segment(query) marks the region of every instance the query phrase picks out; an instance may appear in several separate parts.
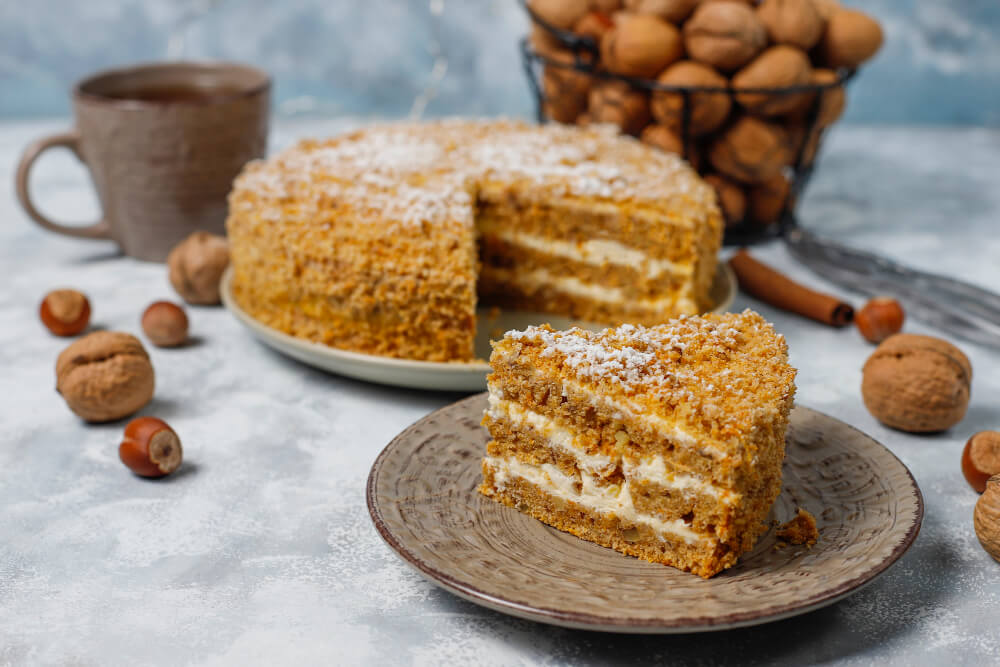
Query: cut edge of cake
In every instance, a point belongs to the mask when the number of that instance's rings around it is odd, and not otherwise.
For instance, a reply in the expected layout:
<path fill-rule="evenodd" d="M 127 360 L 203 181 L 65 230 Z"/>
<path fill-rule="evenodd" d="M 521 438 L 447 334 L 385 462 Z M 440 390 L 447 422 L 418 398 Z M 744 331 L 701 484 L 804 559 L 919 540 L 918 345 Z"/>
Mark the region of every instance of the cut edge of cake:
<path fill-rule="evenodd" d="M 545 326 L 509 333 L 494 345 L 489 380 L 489 405 L 482 421 L 492 436 L 483 463 L 482 493 L 566 532 L 627 554 L 709 577 L 735 564 L 767 529 L 766 517 L 780 491 L 785 432 L 794 397 L 794 370 L 787 363 L 787 344 L 760 315 L 749 310 L 736 314 L 683 317 L 655 327 L 624 325 L 597 333 L 576 329 L 560 332 Z"/>

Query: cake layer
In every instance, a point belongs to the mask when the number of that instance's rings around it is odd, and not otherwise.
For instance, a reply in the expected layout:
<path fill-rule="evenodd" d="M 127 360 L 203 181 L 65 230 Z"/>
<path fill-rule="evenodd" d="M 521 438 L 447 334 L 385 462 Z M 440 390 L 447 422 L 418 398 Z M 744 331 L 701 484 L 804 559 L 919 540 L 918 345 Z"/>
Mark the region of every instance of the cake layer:
<path fill-rule="evenodd" d="M 289 323 L 283 331 L 351 350 L 430 360 L 471 360 L 477 277 L 486 302 L 574 315 L 590 320 L 658 322 L 668 315 L 705 309 L 723 226 L 712 190 L 681 160 L 619 135 L 610 127 L 581 128 L 502 121 L 449 121 L 421 124 L 394 124 L 371 127 L 324 141 L 306 141 L 265 161 L 249 163 L 233 185 L 228 222 L 236 299 L 244 310 L 267 323 Z M 475 223 L 496 228 L 490 244 L 504 243 L 535 253 L 516 277 L 501 275 L 503 251 L 478 276 Z M 408 335 L 448 339 L 437 353 L 427 341 L 407 342 L 391 312 L 418 323 Z M 350 315 L 362 323 L 354 333 L 345 330 Z M 451 326 L 451 334 L 435 333 Z"/>
<path fill-rule="evenodd" d="M 627 483 L 633 506 L 642 513 L 665 520 L 684 517 L 696 530 L 713 534 L 723 541 L 739 539 L 748 524 L 758 521 L 774 500 L 773 492 L 780 487 L 780 475 L 765 476 L 756 486 L 742 493 L 725 487 L 698 474 L 683 469 L 672 460 L 659 455 L 637 457 L 620 450 L 609 455 L 586 450 L 585 439 L 564 424 L 514 403 L 499 399 L 493 394 L 483 422 L 494 439 L 488 444 L 487 456 L 538 466 L 543 465 L 555 466 L 566 478 L 579 481 L 588 475 L 594 484 L 604 486 Z"/>
<path fill-rule="evenodd" d="M 712 536 L 700 534 L 682 520 L 664 521 L 644 515 L 629 507 L 629 493 L 589 493 L 583 488 L 578 492 L 572 484 L 561 478 L 558 469 L 551 467 L 547 469 L 515 464 L 503 460 L 486 458 L 483 464 L 483 483 L 480 489 L 484 494 L 528 514 L 549 525 L 600 545 L 649 561 L 669 565 L 708 578 L 736 562 L 737 554 Z M 766 527 L 761 525 L 753 536 L 754 540 Z"/>

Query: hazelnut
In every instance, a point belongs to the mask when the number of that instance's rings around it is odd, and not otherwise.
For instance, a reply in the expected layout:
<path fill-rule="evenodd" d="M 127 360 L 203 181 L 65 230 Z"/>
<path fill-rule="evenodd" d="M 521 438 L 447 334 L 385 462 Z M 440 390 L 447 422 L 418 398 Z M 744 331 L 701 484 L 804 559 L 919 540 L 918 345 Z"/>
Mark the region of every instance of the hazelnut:
<path fill-rule="evenodd" d="M 831 15 L 827 22 L 826 28 L 817 48 L 820 59 L 825 65 L 832 68 L 845 67 L 856 67 L 873 56 L 880 49 L 883 39 L 883 34 L 879 23 L 864 13 L 856 10 L 842 8 Z"/>
<path fill-rule="evenodd" d="M 763 183 L 778 174 L 792 159 L 787 135 L 780 126 L 749 116 L 741 116 L 713 141 L 708 150 L 709 161 L 716 170 L 726 176 L 742 182 L 752 184 Z"/>
<path fill-rule="evenodd" d="M 973 520 L 975 532 L 982 546 L 992 558 L 1000 562 L 1000 475 L 995 475 L 988 480 L 985 491 L 976 503 Z"/>
<path fill-rule="evenodd" d="M 137 418 L 129 422 L 124 431 L 123 439 L 119 447 L 119 455 L 122 462 L 138 476 L 156 478 L 168 475 L 176 470 L 182 462 L 183 452 L 180 439 L 170 426 L 158 418 L 145 416 Z"/>
<path fill-rule="evenodd" d="M 220 280 L 229 262 L 229 249 L 227 239 L 204 231 L 196 231 L 172 249 L 167 258 L 170 282 L 178 293 L 188 304 L 214 305 L 220 303 Z"/>
<path fill-rule="evenodd" d="M 704 175 L 704 180 L 715 189 L 718 201 L 728 225 L 732 226 L 740 222 L 745 218 L 747 203 L 746 194 L 741 186 L 719 174 L 712 174 Z"/>
<path fill-rule="evenodd" d="M 901 333 L 888 338 L 878 346 L 863 366 L 862 394 L 865 405 L 871 414 L 888 427 L 915 433 L 942 431 L 958 423 L 965 416 L 970 396 L 972 369 L 969 360 L 958 348 L 943 340 L 928 336 Z"/>
<path fill-rule="evenodd" d="M 683 54 L 683 46 L 680 32 L 675 26 L 653 15 L 624 13 L 616 15 L 614 27 L 603 36 L 601 43 L 601 61 L 608 71 L 625 76 L 652 78 L 658 75 L 665 67 L 681 58 Z"/>
<path fill-rule="evenodd" d="M 769 48 L 735 74 L 732 80 L 732 86 L 734 90 L 745 89 L 782 88 L 806 85 L 811 82 L 812 72 L 809 60 L 804 52 L 792 46 L 778 45 Z M 809 93 L 747 93 L 737 94 L 737 101 L 752 112 L 764 115 L 779 115 L 800 107 Z"/>
<path fill-rule="evenodd" d="M 713 131 L 723 124 L 731 109 L 731 99 L 727 93 L 694 92 L 689 94 L 690 105 L 689 128 L 690 133 L 700 135 Z M 667 68 L 658 78 L 659 83 L 672 86 L 686 86 L 713 87 L 723 89 L 728 87 L 728 81 L 709 66 L 692 61 L 680 61 Z M 651 111 L 655 119 L 660 123 L 680 131 L 682 126 L 682 118 L 684 107 L 684 95 L 678 92 L 654 91 L 652 95 Z"/>
<path fill-rule="evenodd" d="M 39 307 L 40 318 L 44 325 L 54 334 L 58 336 L 74 336 L 83 331 L 88 325 L 91 312 L 89 301 L 83 293 L 70 289 L 61 289 L 52 291 L 45 295 Z"/>
<path fill-rule="evenodd" d="M 188 332 L 188 319 L 183 309 L 176 304 L 166 301 L 157 301 L 150 305 L 144 312 L 141 319 L 141 325 L 145 334 L 153 344 L 159 347 L 175 347 L 186 343 Z"/>
<path fill-rule="evenodd" d="M 970 485 L 977 493 L 983 493 L 990 477 L 1000 474 L 1000 431 L 982 431 L 972 436 L 968 441 L 962 455 L 961 464 L 962 472 Z"/>
<path fill-rule="evenodd" d="M 888 337 L 901 331 L 905 317 L 903 309 L 897 300 L 884 297 L 878 297 L 868 301 L 862 309 L 856 314 L 855 322 L 859 331 L 866 340 L 873 343 L 880 343 Z"/>
<path fill-rule="evenodd" d="M 589 97 L 589 116 L 591 122 L 616 124 L 625 134 L 638 135 L 650 120 L 648 96 L 645 92 L 634 88 L 624 81 L 616 80 L 604 80 L 593 83 Z"/>
<path fill-rule="evenodd" d="M 625 9 L 637 14 L 650 14 L 655 15 L 666 21 L 676 24 L 680 23 L 690 15 L 701 0 L 625 0 Z"/>
<path fill-rule="evenodd" d="M 744 3 L 728 0 L 726 1 L 701 3 L 684 26 L 684 41 L 687 52 L 692 59 L 705 63 L 723 71 L 732 71 L 747 63 L 766 46 L 767 36 L 764 28 L 753 9 Z"/>
<path fill-rule="evenodd" d="M 591 11 L 582 17 L 573 27 L 573 32 L 583 37 L 587 37 L 593 40 L 596 44 L 600 44 L 602 37 L 614 27 L 614 22 L 608 14 L 597 11 Z"/>
<path fill-rule="evenodd" d="M 588 10 L 588 3 L 577 0 L 531 0 L 528 4 L 529 8 L 543 21 L 556 28 L 570 30 L 575 24 Z"/>
<path fill-rule="evenodd" d="M 125 333 L 99 330 L 72 343 L 59 355 L 56 365 L 57 389 L 73 412 L 88 422 L 101 422 L 119 419 L 137 411 L 151 400 L 154 389 L 154 372 L 147 353 L 138 338 Z"/>
<path fill-rule="evenodd" d="M 757 14 L 766 31 L 769 38 L 774 44 L 787 44 L 808 51 L 818 42 L 823 32 L 825 21 L 811 0 L 762 0 L 757 10 Z"/>
<path fill-rule="evenodd" d="M 767 225 L 778 221 L 785 209 L 788 202 L 791 186 L 790 182 L 783 172 L 779 172 L 769 179 L 749 189 L 748 196 L 748 203 L 750 218 L 755 222 L 762 225 Z"/>

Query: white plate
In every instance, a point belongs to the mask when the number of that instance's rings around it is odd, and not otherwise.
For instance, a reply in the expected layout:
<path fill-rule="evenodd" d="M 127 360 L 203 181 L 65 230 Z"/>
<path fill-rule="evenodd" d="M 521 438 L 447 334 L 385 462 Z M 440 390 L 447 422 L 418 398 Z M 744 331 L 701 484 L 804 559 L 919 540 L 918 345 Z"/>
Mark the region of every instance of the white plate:
<path fill-rule="evenodd" d="M 595 330 L 603 329 L 607 325 L 598 325 L 555 315 L 500 309 L 499 315 L 491 316 L 489 307 L 477 310 L 476 354 L 482 359 L 469 362 L 431 362 L 377 356 L 348 351 L 294 337 L 258 322 L 238 306 L 231 292 L 232 268 L 224 273 L 221 285 L 222 300 L 227 309 L 263 343 L 306 364 L 341 375 L 377 383 L 430 390 L 481 391 L 485 389 L 489 367 L 486 361 L 490 353 L 490 337 L 512 329 L 522 329 L 531 325 L 547 323 L 559 330 L 575 326 Z M 731 306 L 736 290 L 735 278 L 726 263 L 720 261 L 711 292 L 715 312 L 724 312 Z"/>

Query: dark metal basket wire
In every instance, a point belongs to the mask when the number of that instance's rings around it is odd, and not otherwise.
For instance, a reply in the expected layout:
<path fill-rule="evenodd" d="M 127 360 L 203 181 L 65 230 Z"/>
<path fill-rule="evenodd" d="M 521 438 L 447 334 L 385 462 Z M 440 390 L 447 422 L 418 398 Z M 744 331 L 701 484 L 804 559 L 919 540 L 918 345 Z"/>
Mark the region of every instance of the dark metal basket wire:
<path fill-rule="evenodd" d="M 692 96 L 699 93 L 726 94 L 735 106 L 739 104 L 739 97 L 749 94 L 765 94 L 769 96 L 784 96 L 816 92 L 812 104 L 802 118 L 802 126 L 805 132 L 792 163 L 786 168 L 785 175 L 789 183 L 789 193 L 778 219 L 772 224 L 762 225 L 748 219 L 727 226 L 724 242 L 728 245 L 745 245 L 781 235 L 797 225 L 795 207 L 812 175 L 826 128 L 818 125 L 823 92 L 845 86 L 855 73 L 856 69 L 842 68 L 836 72 L 836 80 L 829 83 L 814 83 L 778 88 L 744 88 L 666 85 L 655 80 L 641 79 L 614 74 L 598 68 L 600 46 L 591 38 L 552 26 L 539 17 L 521 0 L 533 22 L 557 40 L 563 48 L 573 54 L 572 62 L 556 60 L 533 48 L 528 38 L 523 38 L 520 43 L 523 66 L 536 103 L 538 121 L 546 123 L 549 119 L 545 111 L 547 97 L 542 83 L 543 71 L 548 67 L 577 71 L 598 79 L 624 81 L 631 87 L 651 93 L 661 91 L 680 94 L 682 99 L 680 133 L 683 155 L 686 159 L 691 146 L 695 145 L 696 138 L 691 130 Z"/>

